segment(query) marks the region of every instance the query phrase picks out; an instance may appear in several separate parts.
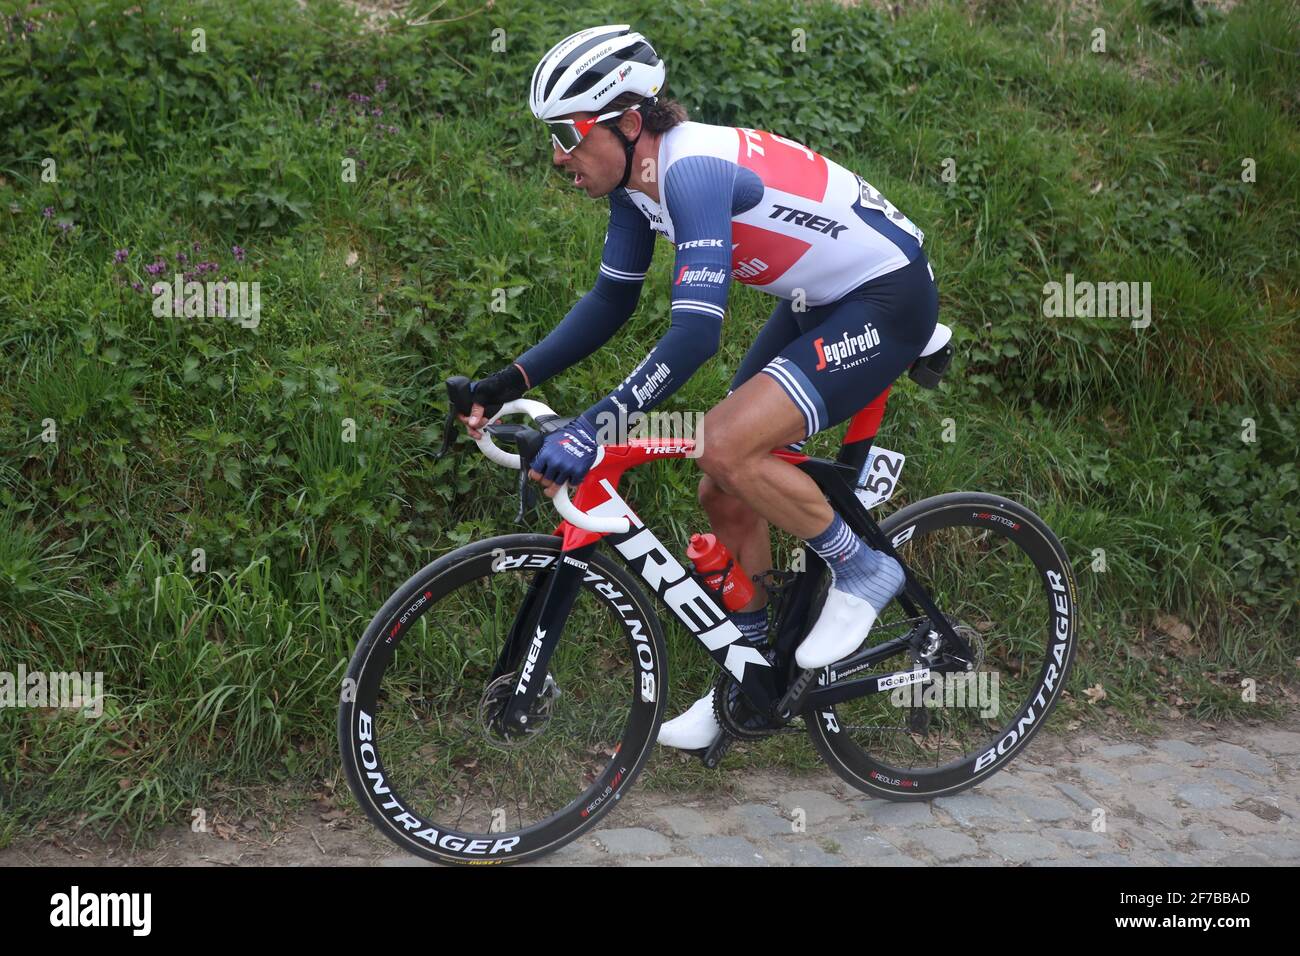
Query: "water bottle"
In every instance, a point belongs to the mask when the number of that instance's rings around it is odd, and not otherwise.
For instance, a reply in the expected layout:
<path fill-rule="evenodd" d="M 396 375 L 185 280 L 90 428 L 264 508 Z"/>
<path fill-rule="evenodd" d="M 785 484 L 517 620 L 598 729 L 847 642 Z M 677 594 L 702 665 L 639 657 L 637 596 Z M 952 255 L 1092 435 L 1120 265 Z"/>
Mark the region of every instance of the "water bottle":
<path fill-rule="evenodd" d="M 728 611 L 738 611 L 751 601 L 754 595 L 754 586 L 749 577 L 732 557 L 725 545 L 712 534 L 692 534 L 686 553 L 696 572 L 703 578 L 706 585 L 714 591 L 720 593 L 722 602 Z"/>

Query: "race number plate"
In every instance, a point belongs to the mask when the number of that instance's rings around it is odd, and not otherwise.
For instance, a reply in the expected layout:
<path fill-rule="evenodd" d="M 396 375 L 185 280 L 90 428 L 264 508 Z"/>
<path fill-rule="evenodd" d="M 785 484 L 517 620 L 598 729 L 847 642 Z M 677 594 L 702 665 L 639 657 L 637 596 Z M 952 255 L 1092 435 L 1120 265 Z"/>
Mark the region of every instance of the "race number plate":
<path fill-rule="evenodd" d="M 854 492 L 867 509 L 875 507 L 889 499 L 896 489 L 905 458 L 902 454 L 880 447 L 873 447 L 867 461 L 859 476 L 858 488 Z"/>

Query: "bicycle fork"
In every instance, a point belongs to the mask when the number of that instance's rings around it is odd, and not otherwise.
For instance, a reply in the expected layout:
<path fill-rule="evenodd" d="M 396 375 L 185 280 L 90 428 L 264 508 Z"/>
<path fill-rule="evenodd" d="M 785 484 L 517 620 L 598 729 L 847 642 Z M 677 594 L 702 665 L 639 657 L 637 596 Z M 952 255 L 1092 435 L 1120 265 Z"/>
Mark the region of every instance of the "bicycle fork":
<path fill-rule="evenodd" d="M 500 653 L 492 675 L 493 679 L 510 672 L 516 672 L 514 691 L 502 717 L 503 730 L 523 734 L 528 728 L 529 717 L 548 671 L 549 661 L 559 641 L 587 569 L 586 557 L 596 545 L 592 544 L 564 553 L 552 568 L 538 571 L 534 577 Z"/>

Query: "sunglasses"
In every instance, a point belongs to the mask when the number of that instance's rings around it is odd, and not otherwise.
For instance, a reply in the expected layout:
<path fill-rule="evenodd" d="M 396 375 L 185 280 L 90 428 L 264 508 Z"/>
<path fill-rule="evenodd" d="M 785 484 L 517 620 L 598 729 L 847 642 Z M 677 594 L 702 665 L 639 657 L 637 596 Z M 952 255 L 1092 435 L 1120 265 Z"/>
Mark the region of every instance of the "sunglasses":
<path fill-rule="evenodd" d="M 623 109 L 605 113 L 580 121 L 569 119 L 547 121 L 553 143 L 567 154 L 575 149 L 598 123 L 617 117 L 628 111 L 640 109 L 638 105 Z"/>

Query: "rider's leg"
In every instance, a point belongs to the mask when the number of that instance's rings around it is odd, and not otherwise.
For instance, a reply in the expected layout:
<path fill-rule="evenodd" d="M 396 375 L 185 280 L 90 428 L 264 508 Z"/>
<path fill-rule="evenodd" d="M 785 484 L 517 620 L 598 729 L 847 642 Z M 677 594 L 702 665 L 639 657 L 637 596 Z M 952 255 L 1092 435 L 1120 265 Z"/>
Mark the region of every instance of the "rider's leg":
<path fill-rule="evenodd" d="M 745 502 L 724 490 L 710 475 L 703 474 L 699 486 L 699 500 L 710 520 L 711 527 L 741 566 L 750 575 L 759 574 L 772 568 L 770 534 L 768 522 Z M 755 376 L 786 347 L 800 336 L 806 328 L 807 312 L 795 312 L 788 301 L 780 300 L 736 369 L 728 395 Z M 766 594 L 760 590 L 752 601 L 740 610 L 748 612 L 766 605 Z"/>
<path fill-rule="evenodd" d="M 750 575 L 771 567 L 767 529 L 754 518 L 763 518 L 803 540 L 827 562 L 832 574 L 831 588 L 818 621 L 795 655 L 802 667 L 824 666 L 851 652 L 865 640 L 877 614 L 902 586 L 902 571 L 896 562 L 864 546 L 832 510 L 814 481 L 795 467 L 769 454 L 772 448 L 794 444 L 853 415 L 906 369 L 921 351 L 937 323 L 937 294 L 923 256 L 910 266 L 872 281 L 838 302 L 797 313 L 780 302 L 738 371 L 732 393 L 706 416 L 700 465 L 710 483 L 701 482 L 701 499 L 723 541 Z M 709 693 L 681 716 L 662 725 L 659 742 L 691 750 L 709 745 L 719 732 Z M 742 633 L 765 633 L 765 628 L 734 614 Z M 760 595 L 748 606 L 754 608 L 765 599 Z"/>
<path fill-rule="evenodd" d="M 901 374 L 916 359 L 937 323 L 937 293 L 923 256 L 908 266 L 871 281 L 838 302 L 819 308 L 821 322 L 788 346 L 757 375 L 706 415 L 704 434 L 709 438 L 698 463 L 723 488 L 781 529 L 805 540 L 827 563 L 832 575 L 831 587 L 818 622 L 796 652 L 796 662 L 807 669 L 824 666 L 852 652 L 865 639 L 877 615 L 902 587 L 904 575 L 896 561 L 863 545 L 832 510 L 813 480 L 791 465 L 770 454 L 770 448 L 813 434 L 848 418 Z"/>
<path fill-rule="evenodd" d="M 770 530 L 767 521 L 742 500 L 724 491 L 713 478 L 706 474 L 701 477 L 698 495 L 700 503 L 709 518 L 710 527 L 748 576 L 758 575 L 772 568 Z M 756 588 L 754 598 L 742 608 L 740 612 L 752 612 L 766 606 L 766 593 L 760 588 Z"/>
<path fill-rule="evenodd" d="M 759 574 L 771 568 L 770 530 L 767 521 L 742 500 L 728 493 L 709 475 L 703 474 L 699 485 L 699 500 L 709 519 L 711 528 L 748 575 Z M 803 332 L 799 322 L 803 315 L 794 313 L 788 301 L 778 302 L 741 362 L 732 381 L 732 391 L 754 376 L 785 347 Z M 713 711 L 713 692 L 711 688 L 685 712 L 661 725 L 658 741 L 666 745 L 690 750 L 708 747 L 722 731 Z M 744 608 L 729 615 L 749 645 L 762 649 L 767 648 L 767 594 L 760 588 Z M 706 447 L 709 437 L 707 431 L 702 434 L 702 447 Z"/>
<path fill-rule="evenodd" d="M 770 454 L 770 450 L 802 437 L 803 420 L 796 406 L 775 381 L 767 375 L 757 375 L 707 414 L 704 422 L 705 448 L 698 462 L 720 494 L 708 493 L 723 512 L 723 525 L 733 539 L 722 538 L 728 548 L 737 547 L 736 557 L 748 573 L 753 573 L 744 560 L 756 550 L 752 538 L 756 524 L 745 520 L 745 509 L 757 516 L 766 513 L 772 523 L 794 535 L 808 539 L 832 526 L 835 515 L 815 482 L 792 465 Z M 680 716 L 661 725 L 658 742 L 689 751 L 709 746 L 721 732 L 710 691 Z M 745 615 L 732 613 L 731 618 L 746 632 L 741 620 Z M 758 644 L 754 626 L 749 642 Z"/>

